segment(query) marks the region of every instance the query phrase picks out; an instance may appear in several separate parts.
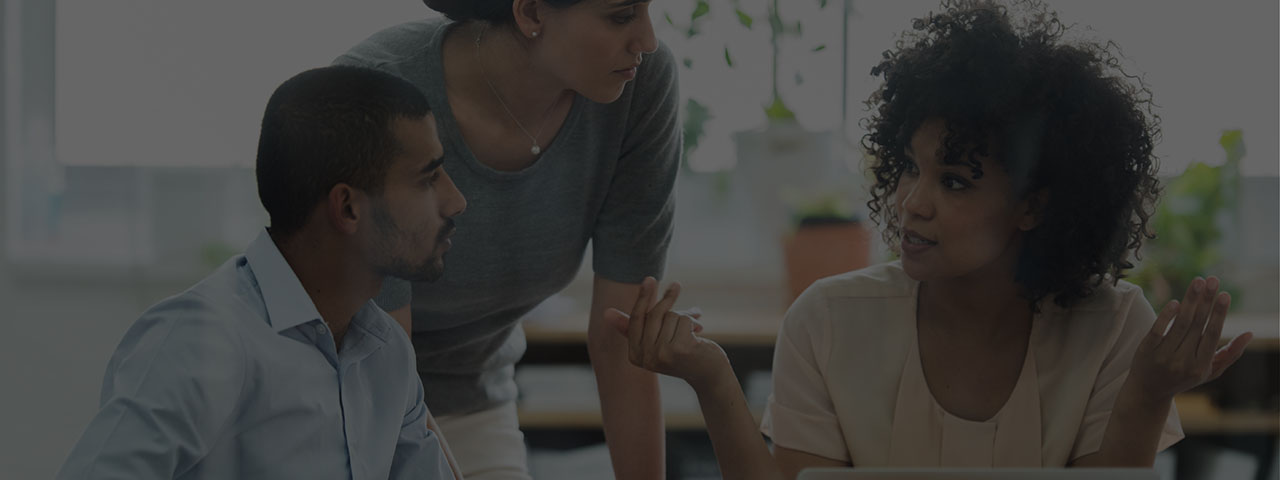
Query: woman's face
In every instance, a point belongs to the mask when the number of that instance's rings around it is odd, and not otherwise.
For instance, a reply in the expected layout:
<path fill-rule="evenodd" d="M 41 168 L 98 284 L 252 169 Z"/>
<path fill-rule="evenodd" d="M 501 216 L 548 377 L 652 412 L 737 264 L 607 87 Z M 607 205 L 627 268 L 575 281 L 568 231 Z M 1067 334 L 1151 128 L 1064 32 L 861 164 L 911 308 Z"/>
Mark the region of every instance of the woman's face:
<path fill-rule="evenodd" d="M 534 62 L 569 88 L 598 103 L 610 103 L 620 96 L 627 82 L 633 79 L 642 61 L 642 55 L 656 50 L 658 46 L 649 14 L 650 1 L 632 0 L 585 0 L 570 7 L 561 9 L 548 6 L 538 8 L 542 24 L 535 47 L 530 51 Z"/>
<path fill-rule="evenodd" d="M 1022 232 L 1034 228 L 1036 220 L 1028 201 L 1016 198 L 1009 175 L 995 160 L 982 157 L 982 174 L 976 179 L 970 164 L 948 165 L 943 163 L 946 124 L 942 119 L 932 118 L 923 123 L 914 133 L 904 155 L 914 164 L 901 176 L 895 195 L 903 268 L 909 276 L 920 281 L 964 278 L 976 274 L 1012 275 L 1019 251 Z"/>

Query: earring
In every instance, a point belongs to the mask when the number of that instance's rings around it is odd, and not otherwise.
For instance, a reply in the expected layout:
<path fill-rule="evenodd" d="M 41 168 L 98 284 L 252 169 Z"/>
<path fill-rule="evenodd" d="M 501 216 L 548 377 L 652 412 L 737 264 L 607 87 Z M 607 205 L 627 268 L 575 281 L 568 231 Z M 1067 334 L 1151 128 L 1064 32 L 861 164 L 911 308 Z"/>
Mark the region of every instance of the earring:
<path fill-rule="evenodd" d="M 535 38 L 539 36 L 539 32 L 537 31 L 532 31 L 531 34 L 531 36 Z"/>

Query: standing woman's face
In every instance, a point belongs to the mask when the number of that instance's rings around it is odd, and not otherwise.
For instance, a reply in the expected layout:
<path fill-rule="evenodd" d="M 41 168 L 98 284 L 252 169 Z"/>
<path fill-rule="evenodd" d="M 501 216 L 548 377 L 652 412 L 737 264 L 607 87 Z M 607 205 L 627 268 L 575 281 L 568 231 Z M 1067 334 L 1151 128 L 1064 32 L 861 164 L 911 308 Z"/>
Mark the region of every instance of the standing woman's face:
<path fill-rule="evenodd" d="M 539 26 L 535 27 L 539 33 L 530 50 L 534 65 L 563 82 L 565 86 L 598 103 L 609 103 L 619 98 L 627 82 L 635 78 L 643 54 L 654 52 L 658 47 L 649 12 L 650 1 L 645 0 L 585 0 L 567 8 L 557 8 L 542 2 L 535 2 Z"/>

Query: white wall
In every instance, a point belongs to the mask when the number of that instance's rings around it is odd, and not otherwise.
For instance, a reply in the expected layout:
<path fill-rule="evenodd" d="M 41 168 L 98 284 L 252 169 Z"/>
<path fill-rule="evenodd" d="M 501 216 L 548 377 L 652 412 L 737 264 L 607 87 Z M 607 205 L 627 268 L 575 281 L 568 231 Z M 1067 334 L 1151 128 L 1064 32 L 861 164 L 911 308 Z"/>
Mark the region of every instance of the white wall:
<path fill-rule="evenodd" d="M 58 1 L 57 157 L 71 165 L 250 165 L 262 108 L 270 92 L 281 81 L 302 69 L 327 64 L 333 57 L 378 28 L 430 14 L 415 0 L 237 0 L 213 2 L 146 0 L 122 2 Z M 1277 3 L 1240 0 L 1189 2 L 1077 0 L 1052 2 L 1065 21 L 1092 27 L 1098 38 L 1115 40 L 1151 85 L 1164 120 L 1165 140 L 1159 147 L 1167 173 L 1178 173 L 1192 160 L 1218 161 L 1217 133 L 1224 128 L 1244 128 L 1250 152 L 1244 167 L 1246 175 L 1280 175 L 1277 141 L 1280 74 L 1277 70 Z M 768 100 L 767 27 L 763 22 L 764 0 L 742 0 L 743 8 L 758 18 L 753 32 L 741 28 L 727 9 L 714 9 L 703 34 L 688 42 L 661 20 L 667 11 L 678 19 L 688 15 L 694 0 L 662 0 L 651 6 L 659 33 L 681 56 L 697 60 L 693 69 L 682 72 L 682 92 L 710 104 L 716 116 L 698 160 L 713 169 L 733 164 L 729 133 L 764 124 L 760 105 Z M 819 11 L 814 0 L 788 0 L 781 3 L 785 18 L 805 21 L 805 38 L 784 43 L 782 93 L 806 125 L 816 129 L 839 127 L 839 0 L 831 0 L 827 10 Z M 899 31 L 909 28 L 909 19 L 937 7 L 934 0 L 854 1 L 849 50 L 851 138 L 858 138 L 861 103 L 877 85 L 868 72 Z M 730 70 L 722 60 L 722 46 L 730 44 L 738 66 Z M 817 55 L 807 50 L 820 42 L 830 47 Z M 796 71 L 806 77 L 803 85 L 793 84 Z"/>

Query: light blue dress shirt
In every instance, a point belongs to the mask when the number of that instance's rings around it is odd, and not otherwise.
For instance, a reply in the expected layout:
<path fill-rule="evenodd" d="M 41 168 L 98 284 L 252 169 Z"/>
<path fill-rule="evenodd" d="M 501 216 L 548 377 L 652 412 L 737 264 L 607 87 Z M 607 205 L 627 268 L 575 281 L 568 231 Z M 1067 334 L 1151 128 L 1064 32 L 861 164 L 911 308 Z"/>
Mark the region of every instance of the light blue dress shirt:
<path fill-rule="evenodd" d="M 413 348 L 404 331 L 370 300 L 351 320 L 341 352 L 306 291 L 264 229 L 243 255 L 232 259 L 196 286 L 149 309 L 126 333 L 107 367 L 98 411 L 58 474 L 58 479 L 453 479 L 437 436 L 427 428 L 422 386 L 415 369 Z"/>

